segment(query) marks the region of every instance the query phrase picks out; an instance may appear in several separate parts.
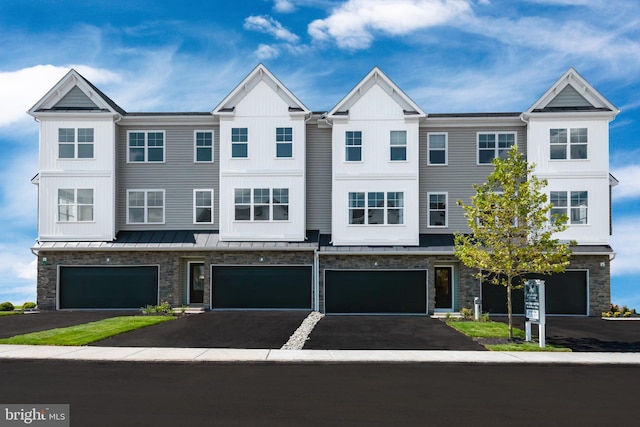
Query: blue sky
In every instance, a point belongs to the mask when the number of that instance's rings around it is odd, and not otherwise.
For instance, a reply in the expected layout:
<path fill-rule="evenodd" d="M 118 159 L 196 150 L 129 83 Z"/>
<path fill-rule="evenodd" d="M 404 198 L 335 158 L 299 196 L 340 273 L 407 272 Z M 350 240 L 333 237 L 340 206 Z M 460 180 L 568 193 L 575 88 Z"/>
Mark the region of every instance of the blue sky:
<path fill-rule="evenodd" d="M 610 130 L 611 171 L 622 183 L 613 190 L 614 235 L 611 242 L 617 255 L 612 264 L 612 301 L 640 309 L 640 116 L 640 3 L 626 0 L 310 0 L 192 1 L 171 2 L 147 1 L 49 1 L 24 0 L 0 3 L 0 242 L 0 301 L 22 302 L 35 299 L 35 257 L 29 252 L 36 236 L 36 187 L 29 182 L 37 170 L 38 126 L 26 112 L 73 66 L 127 111 L 210 111 L 261 61 L 312 111 L 328 111 L 376 64 L 428 113 L 524 111 L 571 66 L 575 68 L 621 111 Z"/>

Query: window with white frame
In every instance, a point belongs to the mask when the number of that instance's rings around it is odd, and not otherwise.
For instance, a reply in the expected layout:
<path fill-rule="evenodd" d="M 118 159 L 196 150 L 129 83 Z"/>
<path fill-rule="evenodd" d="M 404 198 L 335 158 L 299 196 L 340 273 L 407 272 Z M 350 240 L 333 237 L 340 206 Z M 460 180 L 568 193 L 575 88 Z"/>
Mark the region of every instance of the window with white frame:
<path fill-rule="evenodd" d="M 214 222 L 213 217 L 213 189 L 194 189 L 193 193 L 194 195 L 194 218 L 193 220 L 195 224 L 210 224 Z"/>
<path fill-rule="evenodd" d="M 231 158 L 248 158 L 248 128 L 231 128 Z"/>
<path fill-rule="evenodd" d="M 291 127 L 280 127 L 276 129 L 276 158 L 293 158 L 293 133 Z"/>
<path fill-rule="evenodd" d="M 345 160 L 348 161 L 362 161 L 362 131 L 346 131 L 345 136 L 345 147 L 346 145 Z"/>
<path fill-rule="evenodd" d="M 506 158 L 508 150 L 515 144 L 516 133 L 511 133 L 496 132 L 492 133 L 477 133 L 478 151 L 478 164 L 491 164 L 494 158 Z"/>
<path fill-rule="evenodd" d="M 447 227 L 447 200 L 448 196 L 447 193 L 428 193 L 428 227 Z"/>
<path fill-rule="evenodd" d="M 195 162 L 213 162 L 213 131 L 194 131 L 194 158 Z"/>
<path fill-rule="evenodd" d="M 90 222 L 94 220 L 94 189 L 58 189 L 58 222 Z"/>
<path fill-rule="evenodd" d="M 164 162 L 164 145 L 165 135 L 164 131 L 129 131 L 128 136 L 128 162 Z"/>
<path fill-rule="evenodd" d="M 550 191 L 550 201 L 553 206 L 550 212 L 551 221 L 555 221 L 559 216 L 563 215 L 568 217 L 568 223 L 572 225 L 583 225 L 588 224 L 588 191 Z"/>
<path fill-rule="evenodd" d="M 398 224 L 403 224 L 404 203 L 403 192 L 348 192 L 349 224 L 387 225 Z"/>
<path fill-rule="evenodd" d="M 58 128 L 58 158 L 63 159 L 90 159 L 94 158 L 94 128 Z"/>
<path fill-rule="evenodd" d="M 157 224 L 164 223 L 165 197 L 165 190 L 127 190 L 127 223 L 134 224 Z"/>
<path fill-rule="evenodd" d="M 447 147 L 448 133 L 428 133 L 428 165 L 447 165 Z"/>
<path fill-rule="evenodd" d="M 256 188 L 252 189 L 248 188 L 242 188 L 234 190 L 234 217 L 236 221 L 287 221 L 289 218 L 289 189 L 285 188 Z"/>
<path fill-rule="evenodd" d="M 588 132 L 587 128 L 555 128 L 550 130 L 550 160 L 564 160 L 569 159 L 573 160 L 580 159 L 587 159 Z"/>
<path fill-rule="evenodd" d="M 390 131 L 390 161 L 407 161 L 407 144 L 406 131 Z"/>

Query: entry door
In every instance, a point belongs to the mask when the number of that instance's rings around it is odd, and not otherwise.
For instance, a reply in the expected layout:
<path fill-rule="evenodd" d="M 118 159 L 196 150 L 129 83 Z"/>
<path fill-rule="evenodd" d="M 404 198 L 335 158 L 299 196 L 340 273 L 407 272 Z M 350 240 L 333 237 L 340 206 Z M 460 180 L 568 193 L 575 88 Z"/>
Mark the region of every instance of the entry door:
<path fill-rule="evenodd" d="M 453 309 L 453 267 L 449 266 L 437 266 L 435 269 L 435 309 Z"/>
<path fill-rule="evenodd" d="M 204 299 L 204 283 L 205 279 L 204 274 L 205 270 L 204 267 L 204 263 L 192 262 L 189 265 L 189 303 L 194 304 L 199 304 L 203 303 Z"/>

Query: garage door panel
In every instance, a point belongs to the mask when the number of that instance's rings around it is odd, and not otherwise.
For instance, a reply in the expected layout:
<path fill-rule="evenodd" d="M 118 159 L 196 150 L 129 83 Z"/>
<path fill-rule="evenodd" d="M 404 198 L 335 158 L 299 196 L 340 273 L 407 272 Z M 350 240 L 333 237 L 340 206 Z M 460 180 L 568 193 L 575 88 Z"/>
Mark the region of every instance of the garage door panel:
<path fill-rule="evenodd" d="M 284 267 L 272 266 L 259 267 L 237 266 L 214 267 L 212 271 L 212 308 L 217 309 L 311 309 L 312 266 L 288 266 Z"/>
<path fill-rule="evenodd" d="M 158 305 L 158 266 L 133 266 L 131 267 L 60 267 L 59 288 L 59 309 L 134 309 L 149 305 Z"/>
<path fill-rule="evenodd" d="M 426 271 L 419 270 L 397 271 L 359 271 L 325 270 L 325 308 L 327 313 L 371 314 L 377 313 L 386 314 L 425 314 L 427 297 L 426 284 Z"/>

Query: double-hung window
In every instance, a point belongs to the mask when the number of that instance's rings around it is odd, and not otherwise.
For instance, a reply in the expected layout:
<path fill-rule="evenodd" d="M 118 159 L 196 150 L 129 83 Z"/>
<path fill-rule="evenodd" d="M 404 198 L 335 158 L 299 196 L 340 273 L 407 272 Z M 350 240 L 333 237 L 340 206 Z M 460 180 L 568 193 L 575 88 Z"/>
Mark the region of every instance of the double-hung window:
<path fill-rule="evenodd" d="M 157 224 L 164 223 L 165 190 L 128 190 L 127 195 L 127 223 L 151 224 L 153 223 Z"/>
<path fill-rule="evenodd" d="M 447 193 L 428 193 L 428 227 L 447 227 Z"/>
<path fill-rule="evenodd" d="M 576 225 L 581 225 L 588 224 L 588 191 L 573 191 L 569 192 L 565 191 L 550 191 L 550 201 L 553 206 L 550 212 L 552 222 L 561 215 L 567 216 L 569 219 L 569 224 Z"/>
<path fill-rule="evenodd" d="M 195 131 L 194 136 L 194 157 L 195 162 L 213 162 L 213 131 Z"/>
<path fill-rule="evenodd" d="M 276 129 L 276 158 L 293 158 L 293 136 L 291 127 L 280 127 Z"/>
<path fill-rule="evenodd" d="M 248 128 L 231 128 L 231 158 L 248 158 Z"/>
<path fill-rule="evenodd" d="M 253 190 L 253 219 L 256 221 L 270 221 L 270 189 L 266 188 L 257 188 Z"/>
<path fill-rule="evenodd" d="M 586 128 L 556 128 L 550 130 L 550 160 L 564 160 L 569 159 L 573 160 L 580 159 L 587 159 L 588 132 Z"/>
<path fill-rule="evenodd" d="M 387 224 L 403 224 L 404 201 L 403 198 L 404 192 L 387 192 Z"/>
<path fill-rule="evenodd" d="M 63 159 L 90 159 L 94 158 L 94 128 L 58 128 L 58 158 Z"/>
<path fill-rule="evenodd" d="M 491 164 L 494 158 L 506 158 L 508 150 L 515 144 L 515 133 L 508 133 L 497 132 L 493 133 L 477 133 L 478 151 L 478 164 Z"/>
<path fill-rule="evenodd" d="M 345 136 L 345 147 L 346 145 L 345 160 L 348 161 L 362 161 L 362 131 L 346 131 Z"/>
<path fill-rule="evenodd" d="M 448 134 L 444 133 L 428 133 L 428 165 L 447 165 L 447 142 Z"/>
<path fill-rule="evenodd" d="M 289 218 L 289 189 L 283 188 L 273 188 L 273 221 L 287 221 Z"/>
<path fill-rule="evenodd" d="M 58 189 L 58 222 L 89 222 L 94 220 L 94 198 L 93 189 Z"/>
<path fill-rule="evenodd" d="M 396 224 L 403 224 L 404 202 L 403 192 L 348 192 L 349 224 L 373 225 Z"/>
<path fill-rule="evenodd" d="M 194 195 L 194 218 L 193 220 L 195 224 L 209 224 L 213 223 L 213 189 L 196 189 L 193 191 Z"/>
<path fill-rule="evenodd" d="M 248 188 L 235 189 L 234 195 L 235 221 L 287 221 L 289 218 L 289 189 L 285 188 L 256 188 L 252 189 Z"/>
<path fill-rule="evenodd" d="M 349 192 L 349 224 L 365 224 L 365 192 Z"/>
<path fill-rule="evenodd" d="M 164 131 L 130 131 L 128 134 L 128 162 L 164 162 L 164 145 L 165 135 Z"/>
<path fill-rule="evenodd" d="M 390 131 L 390 161 L 407 161 L 407 144 L 406 131 Z"/>

